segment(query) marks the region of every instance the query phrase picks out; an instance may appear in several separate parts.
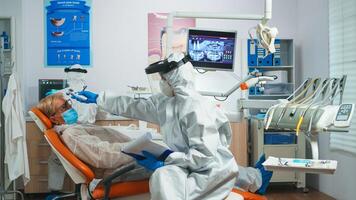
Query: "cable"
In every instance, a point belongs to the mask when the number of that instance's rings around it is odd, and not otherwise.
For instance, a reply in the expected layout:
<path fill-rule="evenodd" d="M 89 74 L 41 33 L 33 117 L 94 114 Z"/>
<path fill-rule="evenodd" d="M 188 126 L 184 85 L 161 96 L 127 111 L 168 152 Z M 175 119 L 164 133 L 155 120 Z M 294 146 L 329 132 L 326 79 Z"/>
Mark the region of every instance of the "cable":
<path fill-rule="evenodd" d="M 222 101 L 220 102 L 225 101 L 226 101 L 228 97 L 225 97 L 225 99 L 220 99 L 215 96 L 214 95 L 214 99 L 218 101 Z"/>
<path fill-rule="evenodd" d="M 200 70 L 196 68 L 196 71 L 201 74 L 204 74 L 209 71 L 206 70 L 198 71 Z"/>

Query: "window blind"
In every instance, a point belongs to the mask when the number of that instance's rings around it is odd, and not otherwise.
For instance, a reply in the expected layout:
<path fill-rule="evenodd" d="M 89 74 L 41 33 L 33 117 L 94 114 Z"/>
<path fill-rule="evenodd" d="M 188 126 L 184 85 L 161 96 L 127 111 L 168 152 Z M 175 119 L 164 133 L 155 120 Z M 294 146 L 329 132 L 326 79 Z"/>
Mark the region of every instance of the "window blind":
<path fill-rule="evenodd" d="M 330 77 L 340 77 L 345 74 L 347 75 L 346 87 L 343 96 L 343 103 L 356 103 L 356 0 L 329 0 L 329 53 L 330 73 Z M 340 133 L 332 133 L 330 137 L 330 148 L 333 150 L 342 150 L 356 154 L 356 115 L 354 115 L 351 123 L 352 123 L 349 133 L 344 134 Z"/>

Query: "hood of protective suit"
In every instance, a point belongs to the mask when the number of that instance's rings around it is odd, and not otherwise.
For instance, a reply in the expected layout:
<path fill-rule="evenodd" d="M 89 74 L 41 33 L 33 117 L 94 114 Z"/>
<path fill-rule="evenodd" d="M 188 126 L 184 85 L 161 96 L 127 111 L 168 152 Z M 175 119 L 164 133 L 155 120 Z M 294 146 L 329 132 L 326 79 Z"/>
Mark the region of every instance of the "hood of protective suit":
<path fill-rule="evenodd" d="M 197 94 L 195 87 L 196 72 L 190 62 L 187 62 L 187 63 L 167 73 L 162 75 L 173 89 L 176 95 L 181 95 L 185 96 L 190 95 Z M 178 62 L 179 61 L 184 57 L 184 54 L 180 53 L 181 54 L 175 54 L 171 55 L 168 59 L 169 62 L 174 61 Z"/>

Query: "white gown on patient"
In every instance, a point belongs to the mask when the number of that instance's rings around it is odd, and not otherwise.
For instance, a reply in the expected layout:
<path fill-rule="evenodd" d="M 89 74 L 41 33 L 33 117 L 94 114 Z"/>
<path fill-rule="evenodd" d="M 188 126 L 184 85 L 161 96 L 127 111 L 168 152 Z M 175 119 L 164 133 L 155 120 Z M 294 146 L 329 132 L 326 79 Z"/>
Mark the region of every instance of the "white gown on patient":
<path fill-rule="evenodd" d="M 96 178 L 102 178 L 110 174 L 117 169 L 134 161 L 131 157 L 121 152 L 122 147 L 131 140 L 129 137 L 113 129 L 100 126 L 90 125 L 76 125 L 69 125 L 57 126 L 56 130 L 62 140 L 71 151 L 74 154 L 81 160 L 89 165 L 95 172 Z M 149 177 L 150 173 L 141 167 L 136 167 L 135 170 L 114 181 L 127 180 L 137 180 L 147 178 Z"/>

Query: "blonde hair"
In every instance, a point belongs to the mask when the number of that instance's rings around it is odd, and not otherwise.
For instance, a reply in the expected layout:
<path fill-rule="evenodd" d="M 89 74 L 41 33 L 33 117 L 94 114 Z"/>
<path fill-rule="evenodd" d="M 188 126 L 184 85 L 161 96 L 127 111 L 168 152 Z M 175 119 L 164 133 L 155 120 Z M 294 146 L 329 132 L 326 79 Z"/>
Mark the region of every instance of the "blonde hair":
<path fill-rule="evenodd" d="M 54 105 L 54 101 L 57 99 L 63 99 L 64 97 L 62 93 L 57 93 L 50 95 L 46 97 L 41 100 L 40 101 L 36 107 L 44 114 L 48 117 L 49 117 L 53 116 L 56 112 L 56 109 Z"/>

